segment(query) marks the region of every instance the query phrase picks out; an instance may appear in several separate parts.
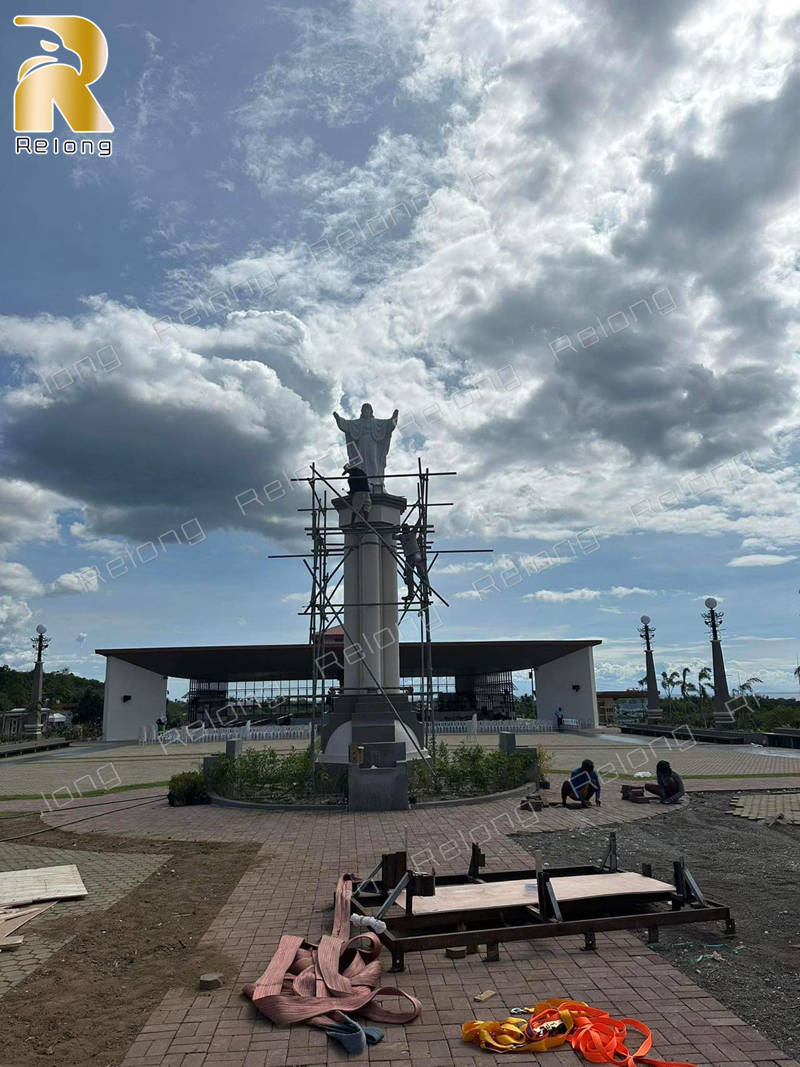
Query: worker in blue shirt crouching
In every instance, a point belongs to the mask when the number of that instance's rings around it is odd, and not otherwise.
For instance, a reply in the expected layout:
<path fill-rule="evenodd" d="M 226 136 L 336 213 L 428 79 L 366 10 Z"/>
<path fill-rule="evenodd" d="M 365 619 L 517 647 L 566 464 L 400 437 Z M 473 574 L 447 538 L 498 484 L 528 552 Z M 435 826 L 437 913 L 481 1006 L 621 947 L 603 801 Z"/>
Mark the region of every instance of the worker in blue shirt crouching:
<path fill-rule="evenodd" d="M 593 761 L 589 759 L 584 759 L 580 767 L 571 772 L 569 779 L 563 782 L 561 790 L 562 806 L 567 808 L 567 799 L 579 800 L 582 808 L 588 808 L 590 799 L 594 796 L 596 805 L 600 807 L 600 780 L 594 769 Z"/>

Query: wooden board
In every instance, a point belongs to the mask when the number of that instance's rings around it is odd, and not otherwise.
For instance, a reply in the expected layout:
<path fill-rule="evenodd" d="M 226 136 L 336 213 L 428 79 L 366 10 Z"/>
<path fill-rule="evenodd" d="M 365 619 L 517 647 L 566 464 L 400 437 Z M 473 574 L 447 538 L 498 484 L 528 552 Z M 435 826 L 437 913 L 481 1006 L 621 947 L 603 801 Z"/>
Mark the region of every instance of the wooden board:
<path fill-rule="evenodd" d="M 413 897 L 413 914 L 418 915 L 434 914 L 454 911 L 465 911 L 525 905 L 538 907 L 538 897 L 535 876 L 524 879 L 437 887 L 435 897 Z M 561 903 L 569 901 L 622 895 L 665 896 L 676 891 L 671 884 L 630 872 L 616 872 L 604 874 L 558 877 L 551 880 L 557 900 Z M 405 908 L 405 893 L 398 898 L 397 904 Z"/>
<path fill-rule="evenodd" d="M 603 874 L 554 877 L 551 881 L 557 901 L 562 902 L 603 897 L 625 895 L 652 895 L 661 896 L 675 892 L 675 887 L 671 884 L 633 872 L 615 872 Z"/>
<path fill-rule="evenodd" d="M 22 936 L 11 937 L 0 939 L 0 951 L 12 951 L 20 947 L 24 940 Z"/>
<path fill-rule="evenodd" d="M 5 909 L 0 912 L 0 939 L 4 938 L 35 917 L 53 906 L 57 902 L 51 901 L 45 903 L 13 909 Z"/>
<path fill-rule="evenodd" d="M 0 906 L 5 907 L 12 905 L 86 896 L 87 892 L 80 875 L 77 866 L 73 864 L 46 868 L 30 869 L 0 872 Z"/>

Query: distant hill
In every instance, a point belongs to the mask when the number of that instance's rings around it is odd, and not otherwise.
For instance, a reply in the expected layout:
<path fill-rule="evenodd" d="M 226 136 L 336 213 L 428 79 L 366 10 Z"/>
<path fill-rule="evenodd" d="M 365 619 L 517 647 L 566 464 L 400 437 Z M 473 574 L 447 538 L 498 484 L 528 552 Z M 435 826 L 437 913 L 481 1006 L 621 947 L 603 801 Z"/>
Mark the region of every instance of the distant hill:
<path fill-rule="evenodd" d="M 51 672 L 45 671 L 43 689 L 43 705 L 54 708 L 58 704 L 62 705 L 77 704 L 88 689 L 103 699 L 104 683 L 95 679 L 91 679 L 76 675 L 65 668 Z M 0 711 L 7 711 L 15 707 L 26 707 L 31 699 L 33 671 L 16 671 L 6 665 L 0 665 Z"/>

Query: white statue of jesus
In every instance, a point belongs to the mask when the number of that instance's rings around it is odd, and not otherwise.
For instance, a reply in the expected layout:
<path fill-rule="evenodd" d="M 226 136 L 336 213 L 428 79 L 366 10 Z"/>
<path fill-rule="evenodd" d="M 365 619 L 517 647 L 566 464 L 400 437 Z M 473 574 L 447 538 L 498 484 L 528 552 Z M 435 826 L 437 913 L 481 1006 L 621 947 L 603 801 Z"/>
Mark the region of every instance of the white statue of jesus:
<path fill-rule="evenodd" d="M 349 462 L 363 470 L 367 476 L 373 491 L 384 491 L 384 471 L 392 434 L 397 424 L 398 412 L 396 408 L 390 419 L 378 419 L 374 417 L 372 407 L 368 402 L 362 405 L 360 418 L 350 420 L 343 418 L 335 411 L 333 415 L 338 427 L 345 435 Z"/>

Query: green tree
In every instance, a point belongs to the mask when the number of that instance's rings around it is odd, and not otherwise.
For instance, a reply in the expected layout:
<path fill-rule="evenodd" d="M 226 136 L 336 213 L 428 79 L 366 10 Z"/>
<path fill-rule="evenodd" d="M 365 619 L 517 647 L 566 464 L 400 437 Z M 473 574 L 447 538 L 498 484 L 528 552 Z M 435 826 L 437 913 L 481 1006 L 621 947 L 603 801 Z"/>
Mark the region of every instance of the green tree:
<path fill-rule="evenodd" d="M 97 728 L 102 727 L 103 711 L 103 696 L 95 689 L 86 687 L 81 695 L 73 714 L 73 722 L 77 724 Z"/>

